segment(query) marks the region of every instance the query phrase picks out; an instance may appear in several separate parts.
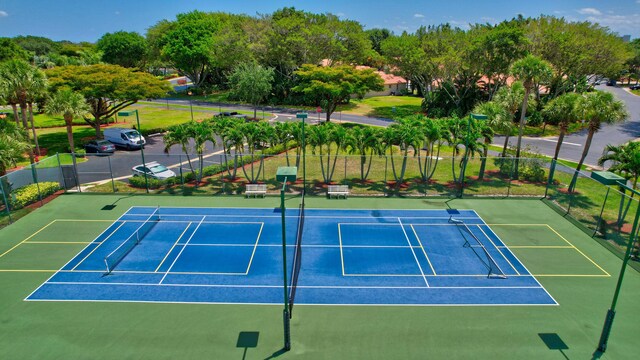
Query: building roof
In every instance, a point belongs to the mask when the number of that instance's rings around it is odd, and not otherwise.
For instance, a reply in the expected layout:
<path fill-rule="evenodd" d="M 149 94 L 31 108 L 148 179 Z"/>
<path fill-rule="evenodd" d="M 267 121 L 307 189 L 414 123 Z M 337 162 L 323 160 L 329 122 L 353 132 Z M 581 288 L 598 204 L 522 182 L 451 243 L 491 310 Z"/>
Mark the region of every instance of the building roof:
<path fill-rule="evenodd" d="M 377 71 L 373 71 L 380 76 L 384 81 L 385 86 L 386 85 L 397 84 L 407 83 L 407 80 L 402 77 L 391 74 L 388 74 L 382 71 Z M 359 65 L 361 66 L 356 66 L 356 69 L 361 70 L 367 69 L 371 69 L 372 68 L 367 66 L 363 66 Z"/>

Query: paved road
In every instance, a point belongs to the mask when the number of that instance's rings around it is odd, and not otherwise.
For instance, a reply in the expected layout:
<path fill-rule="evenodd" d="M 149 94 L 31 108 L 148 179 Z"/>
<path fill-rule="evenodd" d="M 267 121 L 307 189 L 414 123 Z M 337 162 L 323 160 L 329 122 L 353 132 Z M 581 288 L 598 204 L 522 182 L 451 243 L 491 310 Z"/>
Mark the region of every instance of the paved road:
<path fill-rule="evenodd" d="M 617 98 L 626 103 L 630 117 L 625 123 L 608 125 L 603 125 L 601 130 L 595 135 L 586 161 L 587 165 L 596 165 L 598 159 L 602 154 L 604 148 L 608 143 L 621 144 L 633 139 L 640 137 L 640 97 L 632 94 L 624 89 L 617 87 L 601 86 L 597 89 L 613 92 Z M 140 151 L 132 151 L 118 150 L 115 154 L 109 157 L 90 157 L 89 161 L 78 165 L 80 182 L 84 183 L 110 179 L 109 165 L 116 178 L 131 175 L 131 167 L 142 163 Z M 183 153 L 177 145 L 171 148 L 169 155 L 163 153 L 164 145 L 161 137 L 150 137 L 145 148 L 145 161 L 157 161 L 172 168 L 178 173 L 181 161 L 186 161 L 185 157 L 180 158 L 176 155 Z M 579 161 L 587 134 L 586 130 L 566 136 L 560 154 L 560 158 L 575 161 Z M 331 116 L 333 121 L 345 121 L 378 126 L 387 126 L 394 121 L 387 119 L 340 113 L 335 113 Z M 523 139 L 523 144 L 528 145 L 546 155 L 553 156 L 557 137 L 542 137 L 538 138 L 528 137 Z M 230 109 L 253 111 L 251 107 L 242 105 L 202 102 L 195 101 L 191 104 L 200 107 L 210 107 L 212 115 L 222 110 L 228 111 Z M 275 115 L 269 121 L 292 121 L 299 110 L 273 107 L 264 107 L 264 111 Z M 209 144 L 205 153 L 210 156 L 205 160 L 205 166 L 222 161 L 219 154 L 222 150 L 220 146 L 213 147 Z M 165 106 L 168 104 L 189 105 L 190 100 L 168 99 L 151 101 L 159 106 Z M 326 117 L 324 113 L 309 113 L 309 122 L 323 121 Z M 504 139 L 496 136 L 493 143 L 502 145 Z M 190 111 L 190 108 L 177 108 L 173 110 Z M 182 164 L 183 171 L 188 171 L 188 165 Z M 512 138 L 512 143 L 515 144 L 516 138 Z"/>
<path fill-rule="evenodd" d="M 606 145 L 611 144 L 619 145 L 640 137 L 640 97 L 633 94 L 623 88 L 602 85 L 597 87 L 600 90 L 608 91 L 614 93 L 616 97 L 624 102 L 630 115 L 626 122 L 617 124 L 603 124 L 600 131 L 595 134 L 588 154 L 585 160 L 586 164 L 596 166 L 598 160 L 601 156 Z M 587 136 L 587 130 L 585 129 L 579 132 L 566 136 L 563 142 L 559 157 L 563 159 L 571 160 L 577 162 L 580 158 L 583 151 L 583 145 Z M 529 137 L 523 139 L 523 144 L 528 145 L 539 150 L 542 154 L 553 156 L 555 149 L 557 137 L 545 137 L 535 138 Z M 493 143 L 502 145 L 504 141 L 504 137 L 496 137 Z M 517 139 L 513 137 L 512 143 L 515 145 Z"/>

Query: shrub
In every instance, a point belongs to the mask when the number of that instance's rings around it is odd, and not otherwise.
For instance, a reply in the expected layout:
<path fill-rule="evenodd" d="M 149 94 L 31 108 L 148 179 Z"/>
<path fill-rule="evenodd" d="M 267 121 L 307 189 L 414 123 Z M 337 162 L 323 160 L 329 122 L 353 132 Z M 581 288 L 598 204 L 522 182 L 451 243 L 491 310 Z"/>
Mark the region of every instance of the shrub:
<path fill-rule="evenodd" d="M 60 189 L 59 183 L 55 182 L 42 182 L 38 184 L 32 184 L 21 187 L 13 192 L 11 199 L 9 199 L 10 207 L 13 210 L 20 209 L 39 200 L 40 196 L 44 198 L 54 193 Z"/>
<path fill-rule="evenodd" d="M 147 179 L 149 189 L 158 189 L 166 184 L 171 180 L 171 185 L 175 184 L 174 183 L 174 179 L 170 179 L 164 180 L 160 180 L 149 177 Z M 138 188 L 146 188 L 146 182 L 144 176 L 134 176 L 129 179 L 131 186 Z"/>

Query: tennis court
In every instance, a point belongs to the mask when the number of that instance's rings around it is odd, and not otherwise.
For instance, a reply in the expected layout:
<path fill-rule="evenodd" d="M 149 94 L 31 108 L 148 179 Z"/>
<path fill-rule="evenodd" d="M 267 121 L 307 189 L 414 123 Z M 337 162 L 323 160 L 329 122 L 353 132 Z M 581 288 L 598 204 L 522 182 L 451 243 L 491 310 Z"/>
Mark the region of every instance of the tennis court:
<path fill-rule="evenodd" d="M 343 200 L 307 199 L 300 246 L 296 244 L 300 226 L 300 198 L 294 195 L 287 197 L 286 226 L 287 284 L 296 284 L 291 329 L 292 350 L 282 354 L 283 324 L 283 278 L 281 213 L 276 198 L 259 199 L 186 197 L 177 202 L 175 197 L 64 195 L 0 232 L 0 273 L 3 333 L 0 337 L 0 358 L 241 358 L 361 358 L 589 358 L 596 347 L 621 260 L 539 200 L 355 199 Z M 640 287 L 640 277 L 633 270 L 627 274 L 606 359 L 632 359 L 638 326 L 633 316 Z M 247 334 L 254 336 L 253 347 L 241 347 Z"/>
<path fill-rule="evenodd" d="M 360 210 L 306 209 L 304 218 L 298 209 L 287 209 L 286 236 L 290 240 L 287 248 L 288 270 L 296 304 L 403 305 L 554 305 L 558 304 L 493 231 L 473 210 Z M 281 218 L 280 209 L 179 208 L 132 207 L 32 294 L 26 300 L 68 300 L 267 304 L 281 304 L 283 279 Z"/>

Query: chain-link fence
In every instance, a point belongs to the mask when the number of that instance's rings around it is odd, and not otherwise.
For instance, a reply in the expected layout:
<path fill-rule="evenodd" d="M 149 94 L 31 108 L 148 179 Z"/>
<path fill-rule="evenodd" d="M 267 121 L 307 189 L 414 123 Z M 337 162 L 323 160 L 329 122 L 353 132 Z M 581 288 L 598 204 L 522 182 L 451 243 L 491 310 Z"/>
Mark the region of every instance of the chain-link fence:
<path fill-rule="evenodd" d="M 587 174 L 558 163 L 553 166 L 549 160 L 542 158 L 523 158 L 518 161 L 509 157 L 470 158 L 465 165 L 461 157 L 440 157 L 314 154 L 309 152 L 304 159 L 293 150 L 273 156 L 224 153 L 203 156 L 180 154 L 144 154 L 146 167 L 158 162 L 176 175 L 164 180 L 165 174 L 134 175 L 134 168 L 141 167 L 143 161 L 138 152 L 126 153 L 117 157 L 85 155 L 73 159 L 69 154 L 54 156 L 1 177 L 1 221 L 5 225 L 27 208 L 43 204 L 46 198 L 60 189 L 70 192 L 111 193 L 142 193 L 192 195 L 243 195 L 247 183 L 267 184 L 267 194 L 278 195 L 281 187 L 275 177 L 277 168 L 283 166 L 298 166 L 298 178 L 287 190 L 294 193 L 306 188 L 307 195 L 325 196 L 329 184 L 348 185 L 351 196 L 453 197 L 533 197 L 541 199 L 617 254 L 622 255 L 630 236 L 633 219 L 638 209 L 638 196 L 620 188 L 606 186 L 594 180 Z M 464 185 L 461 181 L 464 166 Z"/>

